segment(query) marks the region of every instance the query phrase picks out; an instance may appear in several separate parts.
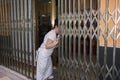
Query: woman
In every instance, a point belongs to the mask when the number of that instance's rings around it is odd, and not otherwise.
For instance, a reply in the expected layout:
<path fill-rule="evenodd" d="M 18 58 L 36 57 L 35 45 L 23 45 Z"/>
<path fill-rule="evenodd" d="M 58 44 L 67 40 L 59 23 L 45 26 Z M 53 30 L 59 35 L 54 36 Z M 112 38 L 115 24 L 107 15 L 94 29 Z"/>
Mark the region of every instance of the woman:
<path fill-rule="evenodd" d="M 50 77 L 48 76 L 51 76 L 52 72 L 52 65 L 51 56 L 55 47 L 58 45 L 59 39 L 59 34 L 57 37 L 58 31 L 58 21 L 56 20 L 55 22 L 54 29 L 53 29 L 46 34 L 44 38 L 44 40 L 37 52 L 38 56 L 37 54 L 38 57 L 37 62 L 37 79 L 35 80 L 44 80 Z"/>

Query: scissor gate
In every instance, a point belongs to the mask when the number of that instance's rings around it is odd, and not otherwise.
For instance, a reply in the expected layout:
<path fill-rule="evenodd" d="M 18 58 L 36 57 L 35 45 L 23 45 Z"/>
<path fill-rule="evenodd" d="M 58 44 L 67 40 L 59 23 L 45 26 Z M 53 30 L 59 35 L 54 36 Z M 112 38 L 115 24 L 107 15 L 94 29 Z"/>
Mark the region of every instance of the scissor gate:
<path fill-rule="evenodd" d="M 3 65 L 24 75 L 30 78 L 34 79 L 34 45 L 34 33 L 33 16 L 33 0 L 0 0 L 0 65 Z"/>
<path fill-rule="evenodd" d="M 58 60 L 59 64 L 59 70 L 58 74 L 59 80 L 120 80 L 120 65 L 119 61 L 120 55 L 120 0 L 58 0 L 58 15 L 60 31 L 62 38 L 60 43 Z"/>

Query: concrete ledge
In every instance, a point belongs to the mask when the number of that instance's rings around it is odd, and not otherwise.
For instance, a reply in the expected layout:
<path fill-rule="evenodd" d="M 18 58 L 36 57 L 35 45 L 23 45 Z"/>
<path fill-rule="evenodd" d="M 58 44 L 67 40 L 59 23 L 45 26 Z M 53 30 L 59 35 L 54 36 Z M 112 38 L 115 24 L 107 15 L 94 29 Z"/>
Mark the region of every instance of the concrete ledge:
<path fill-rule="evenodd" d="M 5 67 L 1 65 L 0 66 L 0 72 L 5 74 L 7 76 L 13 78 L 15 78 L 15 80 L 19 79 L 20 80 L 32 80 L 30 79 L 29 79 L 25 76 L 12 70 Z"/>

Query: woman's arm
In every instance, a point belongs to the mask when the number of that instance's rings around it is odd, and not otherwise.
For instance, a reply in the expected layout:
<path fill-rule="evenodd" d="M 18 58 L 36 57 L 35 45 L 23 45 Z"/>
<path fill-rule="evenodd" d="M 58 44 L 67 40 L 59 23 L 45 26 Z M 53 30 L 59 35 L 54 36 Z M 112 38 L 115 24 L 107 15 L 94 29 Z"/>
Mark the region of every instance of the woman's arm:
<path fill-rule="evenodd" d="M 57 46 L 58 42 L 59 41 L 54 41 L 48 38 L 48 39 L 45 46 L 47 50 L 48 49 L 49 49 Z"/>

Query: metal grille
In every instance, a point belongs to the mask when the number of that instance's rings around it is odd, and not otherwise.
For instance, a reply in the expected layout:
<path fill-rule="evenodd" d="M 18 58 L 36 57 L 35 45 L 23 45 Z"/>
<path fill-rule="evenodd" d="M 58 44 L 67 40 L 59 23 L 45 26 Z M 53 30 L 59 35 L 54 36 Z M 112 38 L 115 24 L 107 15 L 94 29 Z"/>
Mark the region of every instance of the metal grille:
<path fill-rule="evenodd" d="M 34 38 L 33 17 L 33 4 L 32 0 L 0 0 L 0 64 L 5 66 L 22 74 L 33 79 L 34 79 L 34 46 Z"/>
<path fill-rule="evenodd" d="M 60 80 L 120 80 L 120 66 L 119 62 L 120 54 L 120 43 L 119 45 L 120 37 L 120 0 L 59 0 L 58 5 L 59 22 L 60 32 L 62 36 L 59 49 L 59 71 L 58 76 Z"/>

